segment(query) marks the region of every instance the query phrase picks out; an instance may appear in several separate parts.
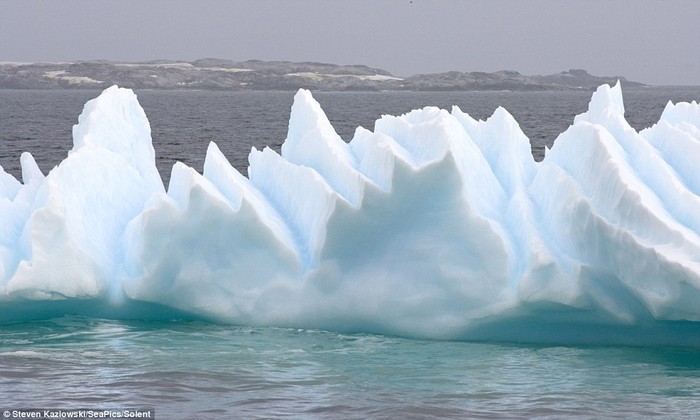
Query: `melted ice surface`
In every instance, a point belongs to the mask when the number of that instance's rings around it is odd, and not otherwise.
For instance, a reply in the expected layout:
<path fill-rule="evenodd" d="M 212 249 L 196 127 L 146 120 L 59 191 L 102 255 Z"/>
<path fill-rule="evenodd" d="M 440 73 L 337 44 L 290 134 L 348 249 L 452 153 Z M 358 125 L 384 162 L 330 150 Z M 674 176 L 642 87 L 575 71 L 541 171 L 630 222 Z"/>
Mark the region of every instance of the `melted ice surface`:
<path fill-rule="evenodd" d="M 437 338 L 689 344 L 700 345 L 700 177 L 700 106 L 696 103 L 668 104 L 657 125 L 637 133 L 625 120 L 620 85 L 599 87 L 588 107 L 556 141 L 541 163 L 533 161 L 529 141 L 511 115 L 501 107 L 486 121 L 476 121 L 456 107 L 449 111 L 431 107 L 377 120 L 373 131 L 359 127 L 350 143 L 342 141 L 309 91 L 297 92 L 281 156 L 269 148 L 250 151 L 248 178 L 234 169 L 213 142 L 207 152 L 203 174 L 176 163 L 166 192 L 155 166 L 149 123 L 133 92 L 112 86 L 86 105 L 73 131 L 74 147 L 65 160 L 44 177 L 29 153 L 22 154 L 22 183 L 0 169 L 0 308 L 4 320 L 86 311 L 93 315 L 150 317 L 167 311 L 236 324 L 290 326 Z"/>

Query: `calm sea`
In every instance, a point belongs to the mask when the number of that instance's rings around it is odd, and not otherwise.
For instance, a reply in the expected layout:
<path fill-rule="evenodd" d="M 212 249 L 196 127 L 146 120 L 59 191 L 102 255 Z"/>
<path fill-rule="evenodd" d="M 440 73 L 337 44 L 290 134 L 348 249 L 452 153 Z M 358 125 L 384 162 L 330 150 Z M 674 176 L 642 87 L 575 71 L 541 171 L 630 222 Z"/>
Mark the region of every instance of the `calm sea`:
<path fill-rule="evenodd" d="M 175 161 L 181 161 L 201 172 L 207 146 L 213 140 L 239 171 L 246 173 L 248 164 L 247 160 L 251 147 L 262 148 L 268 146 L 278 151 L 285 138 L 294 92 L 155 91 L 144 90 L 135 92 L 150 121 L 158 168 L 164 180 L 169 179 L 170 171 Z M 499 105 L 506 108 L 516 119 L 531 142 L 535 159 L 542 160 L 545 146 L 551 146 L 557 136 L 571 124 L 575 115 L 586 111 L 592 92 L 319 92 L 314 94 L 340 136 L 348 142 L 359 125 L 372 130 L 376 119 L 384 115 L 399 115 L 424 106 L 437 106 L 449 111 L 454 104 L 477 119 L 487 119 Z M 63 90 L 41 91 L 0 90 L 0 166 L 13 175 L 20 176 L 19 155 L 25 151 L 30 151 L 45 174 L 63 159 L 72 147 L 71 133 L 85 102 L 99 95 L 97 90 Z M 661 88 L 624 92 L 627 120 L 637 129 L 646 128 L 657 121 L 667 102 L 700 100 L 700 87 L 687 88 Z"/>
<path fill-rule="evenodd" d="M 700 349 L 671 347 L 563 346 L 430 341 L 374 335 L 348 335 L 325 331 L 231 326 L 194 321 L 123 321 L 67 316 L 55 319 L 0 325 L 0 419 L 5 410 L 37 408 L 71 408 L 98 409 L 155 408 L 156 418 L 524 418 L 697 418 L 700 411 Z M 166 180 L 173 162 L 180 160 L 201 171 L 207 143 L 214 140 L 237 168 L 245 173 L 249 148 L 269 146 L 278 151 L 285 137 L 293 92 L 242 92 L 136 91 L 151 123 L 159 170 Z M 401 93 L 319 93 L 315 95 L 342 138 L 349 140 L 358 124 L 370 129 L 381 114 L 400 114 L 429 104 L 447 108 L 456 105 L 473 116 L 484 120 L 498 105 L 510 110 L 530 139 L 537 158 L 573 120 L 573 116 L 586 110 L 590 92 L 533 92 Z M 71 129 L 86 101 L 98 95 L 98 91 L 0 91 L 0 166 L 19 177 L 19 154 L 30 150 L 45 173 L 61 161 L 71 147 Z M 667 101 L 700 100 L 700 89 L 655 88 L 624 93 L 627 118 L 637 130 L 654 124 Z"/>

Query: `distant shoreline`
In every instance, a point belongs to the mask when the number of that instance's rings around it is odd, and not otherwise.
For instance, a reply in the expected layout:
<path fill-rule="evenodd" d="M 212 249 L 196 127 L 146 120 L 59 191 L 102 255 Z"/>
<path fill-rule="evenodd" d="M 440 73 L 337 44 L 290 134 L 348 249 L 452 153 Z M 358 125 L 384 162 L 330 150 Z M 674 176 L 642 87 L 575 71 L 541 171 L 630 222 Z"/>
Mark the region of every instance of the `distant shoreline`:
<path fill-rule="evenodd" d="M 136 89 L 179 90 L 276 91 L 293 91 L 304 88 L 316 91 L 552 91 L 573 90 L 590 91 L 602 84 L 614 84 L 619 80 L 625 89 L 652 87 L 645 84 L 628 80 L 622 76 L 596 76 L 579 69 L 570 70 L 555 74 L 528 76 L 512 70 L 493 72 L 450 72 L 397 77 L 384 70 L 361 65 L 339 65 L 309 62 L 265 61 L 254 60 L 242 62 L 217 59 L 203 59 L 191 62 L 162 60 L 134 63 L 96 60 L 92 61 L 49 63 L 22 63 L 0 62 L 0 89 L 102 89 L 114 85 Z"/>

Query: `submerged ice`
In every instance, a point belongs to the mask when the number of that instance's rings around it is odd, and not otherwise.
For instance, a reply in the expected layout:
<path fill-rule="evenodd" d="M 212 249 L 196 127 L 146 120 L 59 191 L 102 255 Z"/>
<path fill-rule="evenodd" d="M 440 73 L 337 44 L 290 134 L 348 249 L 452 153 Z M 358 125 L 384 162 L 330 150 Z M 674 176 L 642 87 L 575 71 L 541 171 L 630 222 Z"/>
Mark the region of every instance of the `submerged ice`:
<path fill-rule="evenodd" d="M 486 121 L 477 121 L 456 107 L 449 111 L 431 107 L 377 120 L 373 131 L 359 127 L 350 143 L 342 141 L 309 91 L 298 91 L 292 107 L 288 133 L 280 154 L 268 148 L 250 151 L 248 177 L 235 170 L 213 142 L 209 146 L 202 174 L 183 164 L 174 165 L 167 192 L 156 170 L 149 123 L 133 92 L 113 87 L 87 103 L 73 131 L 74 147 L 64 161 L 44 176 L 29 153 L 22 154 L 22 182 L 0 170 L 0 320 L 17 320 L 47 314 L 90 311 L 91 315 L 111 314 L 120 307 L 125 317 L 137 302 L 152 304 L 151 314 L 168 307 L 197 317 L 238 324 L 285 326 L 456 339 L 486 339 L 567 342 L 620 342 L 700 345 L 700 171 L 700 106 L 696 103 L 669 103 L 656 125 L 637 133 L 626 121 L 620 85 L 599 87 L 588 107 L 556 141 L 541 163 L 533 161 L 529 141 L 511 115 L 501 107 Z"/>

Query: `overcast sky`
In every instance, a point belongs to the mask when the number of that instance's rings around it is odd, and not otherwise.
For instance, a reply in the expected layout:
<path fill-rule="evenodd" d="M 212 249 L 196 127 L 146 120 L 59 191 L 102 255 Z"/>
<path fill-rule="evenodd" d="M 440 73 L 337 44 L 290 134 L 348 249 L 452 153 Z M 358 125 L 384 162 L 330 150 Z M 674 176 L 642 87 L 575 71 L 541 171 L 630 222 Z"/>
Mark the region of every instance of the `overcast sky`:
<path fill-rule="evenodd" d="M 447 71 L 492 71 L 510 69 L 529 75 L 554 73 L 573 68 L 583 68 L 597 75 L 623 75 L 629 79 L 652 84 L 700 84 L 700 0 L 351 0 L 265 1 L 208 0 L 192 1 L 168 0 L 121 0 L 115 1 L 77 0 L 0 0 L 0 61 L 67 61 L 93 59 L 132 61 L 159 59 L 191 60 L 210 57 L 244 61 L 249 59 L 327 62 L 337 64 L 363 64 L 384 69 L 398 76 Z"/>

